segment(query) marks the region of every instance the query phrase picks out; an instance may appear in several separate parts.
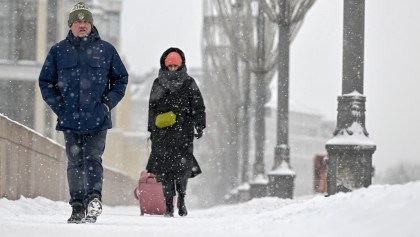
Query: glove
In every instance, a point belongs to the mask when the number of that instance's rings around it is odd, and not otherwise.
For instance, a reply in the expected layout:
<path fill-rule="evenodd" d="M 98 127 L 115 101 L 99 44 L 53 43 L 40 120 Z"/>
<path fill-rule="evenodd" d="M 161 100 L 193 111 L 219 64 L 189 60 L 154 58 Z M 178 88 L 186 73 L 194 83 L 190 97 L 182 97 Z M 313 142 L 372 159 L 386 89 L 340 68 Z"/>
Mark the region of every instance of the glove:
<path fill-rule="evenodd" d="M 198 139 L 200 139 L 202 137 L 203 133 L 203 128 L 201 126 L 197 126 L 199 127 L 196 127 L 196 131 L 197 133 L 193 135 Z"/>

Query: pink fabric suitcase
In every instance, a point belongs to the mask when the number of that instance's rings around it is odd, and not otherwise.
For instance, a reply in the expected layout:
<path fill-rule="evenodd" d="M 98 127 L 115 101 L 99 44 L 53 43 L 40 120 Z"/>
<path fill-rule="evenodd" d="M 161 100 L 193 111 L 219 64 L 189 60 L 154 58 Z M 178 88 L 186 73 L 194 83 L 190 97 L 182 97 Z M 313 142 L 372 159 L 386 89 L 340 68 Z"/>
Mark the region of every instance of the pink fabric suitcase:
<path fill-rule="evenodd" d="M 148 214 L 153 215 L 162 215 L 165 213 L 166 209 L 165 201 L 163 193 L 163 188 L 161 183 L 157 181 L 155 176 L 149 174 L 145 171 L 142 171 L 139 179 L 138 186 L 135 188 L 134 193 L 135 198 L 139 200 L 140 211 L 140 215 Z"/>

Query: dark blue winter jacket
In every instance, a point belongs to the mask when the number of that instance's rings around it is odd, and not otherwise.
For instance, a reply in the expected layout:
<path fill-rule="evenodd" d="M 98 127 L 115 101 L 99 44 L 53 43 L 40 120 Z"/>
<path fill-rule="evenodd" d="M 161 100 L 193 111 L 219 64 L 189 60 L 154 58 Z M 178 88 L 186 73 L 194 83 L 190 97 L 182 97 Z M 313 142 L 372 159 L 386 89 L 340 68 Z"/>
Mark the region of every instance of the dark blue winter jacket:
<path fill-rule="evenodd" d="M 69 31 L 66 39 L 52 46 L 48 54 L 39 76 L 39 84 L 43 98 L 58 117 L 56 129 L 62 131 L 68 130 L 82 134 L 104 130 L 112 127 L 111 112 L 107 110 L 105 104 L 112 110 L 124 96 L 128 80 L 128 74 L 125 67 L 116 50 L 111 44 L 101 39 L 95 27 L 92 27 L 92 32 L 89 36 L 82 38 L 76 37 Z"/>

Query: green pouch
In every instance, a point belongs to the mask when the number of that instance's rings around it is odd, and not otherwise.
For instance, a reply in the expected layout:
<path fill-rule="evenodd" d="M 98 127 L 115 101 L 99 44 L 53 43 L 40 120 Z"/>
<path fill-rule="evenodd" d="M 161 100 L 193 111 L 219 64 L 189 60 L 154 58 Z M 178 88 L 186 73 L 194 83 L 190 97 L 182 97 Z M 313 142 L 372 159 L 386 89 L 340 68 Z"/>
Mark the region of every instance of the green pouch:
<path fill-rule="evenodd" d="M 171 111 L 157 115 L 155 122 L 155 126 L 159 128 L 163 128 L 171 126 L 175 124 L 176 122 L 176 114 L 172 111 Z"/>

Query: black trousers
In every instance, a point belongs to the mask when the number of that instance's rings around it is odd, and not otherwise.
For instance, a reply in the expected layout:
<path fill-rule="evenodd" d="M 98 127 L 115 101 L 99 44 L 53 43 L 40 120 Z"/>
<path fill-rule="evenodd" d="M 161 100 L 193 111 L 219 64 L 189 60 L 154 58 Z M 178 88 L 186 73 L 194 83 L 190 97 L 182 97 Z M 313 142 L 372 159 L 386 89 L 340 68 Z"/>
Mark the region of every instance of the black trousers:
<path fill-rule="evenodd" d="M 86 204 L 89 195 L 94 194 L 101 196 L 103 183 L 103 175 L 102 156 L 104 152 L 107 130 L 95 132 L 88 134 L 79 134 L 68 131 L 64 132 L 66 154 L 68 159 L 67 168 L 67 174 L 70 197 L 70 205 L 75 203 Z"/>
<path fill-rule="evenodd" d="M 183 201 L 185 197 L 187 188 L 188 178 L 186 177 L 177 177 L 179 178 L 169 179 L 164 179 L 162 182 L 164 195 L 166 202 L 168 208 L 168 205 L 173 206 L 173 201 L 172 203 L 173 198 L 176 194 L 177 192 L 178 196 L 177 199 Z"/>

